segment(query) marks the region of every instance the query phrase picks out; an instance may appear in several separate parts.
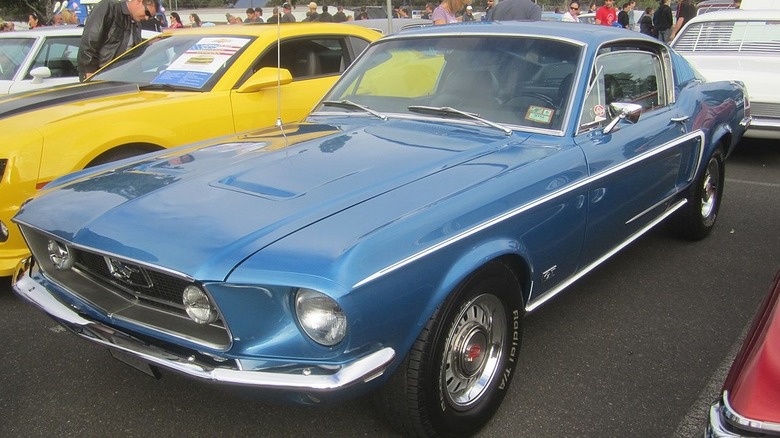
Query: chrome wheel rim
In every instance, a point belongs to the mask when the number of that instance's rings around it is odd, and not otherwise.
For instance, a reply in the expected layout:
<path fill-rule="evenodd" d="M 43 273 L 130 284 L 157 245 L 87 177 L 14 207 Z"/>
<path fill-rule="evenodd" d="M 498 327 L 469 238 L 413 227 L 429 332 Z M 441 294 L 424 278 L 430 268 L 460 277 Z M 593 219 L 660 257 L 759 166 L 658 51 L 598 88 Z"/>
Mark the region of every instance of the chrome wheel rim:
<path fill-rule="evenodd" d="M 466 408 L 479 400 L 496 377 L 506 339 L 507 319 L 503 304 L 496 296 L 487 294 L 475 297 L 462 309 L 449 333 L 444 353 L 440 379 L 444 395 L 453 407 Z"/>
<path fill-rule="evenodd" d="M 720 187 L 720 163 L 714 158 L 710 158 L 703 181 L 701 201 L 701 213 L 702 219 L 706 222 L 711 221 L 715 211 Z"/>

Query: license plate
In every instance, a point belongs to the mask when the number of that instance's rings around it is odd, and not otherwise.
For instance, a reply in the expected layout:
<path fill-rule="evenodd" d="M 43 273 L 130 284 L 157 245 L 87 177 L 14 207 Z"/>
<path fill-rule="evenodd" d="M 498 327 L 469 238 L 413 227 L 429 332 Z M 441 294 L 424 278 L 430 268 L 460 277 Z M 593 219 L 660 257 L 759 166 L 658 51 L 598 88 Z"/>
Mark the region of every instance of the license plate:
<path fill-rule="evenodd" d="M 157 367 L 151 365 L 147 362 L 128 354 L 118 350 L 110 349 L 109 351 L 112 357 L 130 366 L 135 369 L 144 373 L 156 379 L 161 377 L 160 373 Z"/>

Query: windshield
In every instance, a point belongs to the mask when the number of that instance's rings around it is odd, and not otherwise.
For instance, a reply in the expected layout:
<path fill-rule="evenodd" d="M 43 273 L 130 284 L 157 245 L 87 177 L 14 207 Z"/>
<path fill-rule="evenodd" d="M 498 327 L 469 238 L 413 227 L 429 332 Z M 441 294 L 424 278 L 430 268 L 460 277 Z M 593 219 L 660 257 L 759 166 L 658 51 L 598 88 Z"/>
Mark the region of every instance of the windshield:
<path fill-rule="evenodd" d="M 0 47 L 0 80 L 12 80 L 15 76 L 31 49 L 35 41 L 33 38 L 3 38 Z"/>
<path fill-rule="evenodd" d="M 476 115 L 493 122 L 542 129 L 560 130 L 565 119 L 572 87 L 571 83 L 579 65 L 582 49 L 572 42 L 530 37 L 505 37 L 457 36 L 452 38 L 391 40 L 371 46 L 368 50 L 334 87 L 323 101 L 338 102 L 347 101 L 381 113 L 421 114 L 417 107 L 428 107 L 424 114 L 438 114 L 430 108 L 451 108 Z M 316 108 L 320 113 L 350 111 L 343 105 L 325 104 Z M 451 111 L 438 111 L 441 116 L 458 114 Z"/>
<path fill-rule="evenodd" d="M 118 81 L 143 85 L 155 85 L 206 91 L 211 89 L 254 38 L 241 36 L 166 35 L 148 40 L 120 57 L 93 76 L 90 80 Z"/>

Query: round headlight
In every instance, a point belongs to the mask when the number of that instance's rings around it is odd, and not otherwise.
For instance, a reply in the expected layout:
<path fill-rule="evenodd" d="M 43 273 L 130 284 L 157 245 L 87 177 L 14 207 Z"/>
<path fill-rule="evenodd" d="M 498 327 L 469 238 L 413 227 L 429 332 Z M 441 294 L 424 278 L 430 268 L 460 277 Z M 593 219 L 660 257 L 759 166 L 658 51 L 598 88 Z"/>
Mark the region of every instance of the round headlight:
<path fill-rule="evenodd" d="M 49 240 L 47 246 L 49 258 L 54 265 L 58 270 L 67 270 L 73 267 L 75 261 L 68 246 L 54 240 Z"/>
<path fill-rule="evenodd" d="M 296 314 L 299 322 L 306 334 L 318 343 L 327 346 L 335 345 L 343 339 L 346 333 L 347 321 L 344 313 L 336 301 L 324 294 L 310 289 L 301 289 L 296 293 L 295 304 Z"/>
<path fill-rule="evenodd" d="M 182 299 L 186 312 L 192 320 L 199 324 L 209 324 L 214 322 L 218 319 L 218 314 L 217 310 L 210 300 L 207 294 L 196 286 L 189 286 L 184 290 Z"/>

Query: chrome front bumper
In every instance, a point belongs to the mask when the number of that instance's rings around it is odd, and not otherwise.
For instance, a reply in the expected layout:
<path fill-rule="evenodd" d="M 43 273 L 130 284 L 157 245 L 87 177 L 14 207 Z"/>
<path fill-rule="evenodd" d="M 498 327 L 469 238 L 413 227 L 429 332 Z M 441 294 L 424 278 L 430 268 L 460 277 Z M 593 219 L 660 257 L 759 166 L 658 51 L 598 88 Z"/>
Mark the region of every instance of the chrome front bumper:
<path fill-rule="evenodd" d="M 55 298 L 45 287 L 29 275 L 29 262 L 23 261 L 13 277 L 13 290 L 22 299 L 42 310 L 63 326 L 83 338 L 110 348 L 121 351 L 147 363 L 169 369 L 198 379 L 247 386 L 280 390 L 288 390 L 307 393 L 323 393 L 334 392 L 358 383 L 367 382 L 382 375 L 395 356 L 395 351 L 389 346 L 347 364 L 342 365 L 327 373 L 311 372 L 312 369 L 323 370 L 314 363 L 308 369 L 304 363 L 299 367 L 303 372 L 295 373 L 260 370 L 245 370 L 238 368 L 223 368 L 208 364 L 198 362 L 194 356 L 183 356 L 149 344 L 131 335 L 96 321 L 87 319 Z"/>

